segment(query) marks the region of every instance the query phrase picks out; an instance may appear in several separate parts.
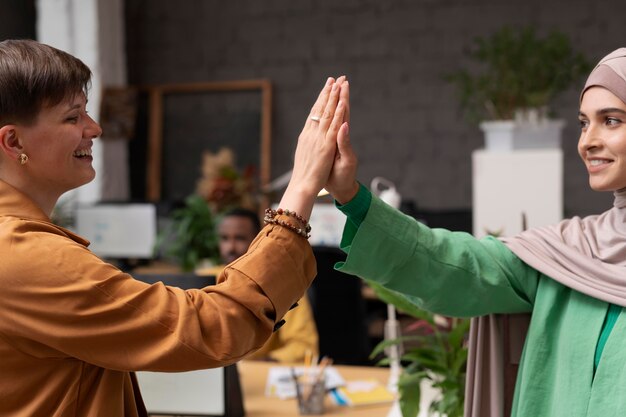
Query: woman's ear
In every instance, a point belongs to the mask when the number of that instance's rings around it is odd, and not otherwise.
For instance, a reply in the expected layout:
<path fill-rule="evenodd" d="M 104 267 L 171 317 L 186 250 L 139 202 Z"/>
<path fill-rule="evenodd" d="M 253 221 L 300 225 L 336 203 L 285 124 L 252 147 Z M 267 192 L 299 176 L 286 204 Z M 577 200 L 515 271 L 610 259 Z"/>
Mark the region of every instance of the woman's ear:
<path fill-rule="evenodd" d="M 14 125 L 5 125 L 0 128 L 0 152 L 8 157 L 12 159 L 17 160 L 19 155 L 23 152 L 23 148 L 21 143 L 17 135 L 16 126 Z"/>

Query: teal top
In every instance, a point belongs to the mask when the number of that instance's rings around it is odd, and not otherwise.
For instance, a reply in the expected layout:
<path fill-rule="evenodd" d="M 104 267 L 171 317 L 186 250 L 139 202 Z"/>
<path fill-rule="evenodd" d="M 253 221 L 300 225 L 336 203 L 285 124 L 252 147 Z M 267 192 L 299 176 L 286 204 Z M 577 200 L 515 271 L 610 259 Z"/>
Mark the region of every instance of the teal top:
<path fill-rule="evenodd" d="M 623 307 L 612 304 L 610 304 L 602 327 L 596 348 L 594 359 L 594 373 L 597 368 L 605 345 L 614 326 L 622 310 Z"/>
<path fill-rule="evenodd" d="M 623 393 L 626 381 L 626 322 L 620 313 L 623 308 L 590 297 L 562 285 L 524 263 L 496 238 L 488 237 L 477 239 L 470 234 L 430 228 L 394 210 L 361 186 L 358 194 L 350 203 L 339 207 L 348 217 L 340 246 L 347 254 L 346 262 L 337 263 L 337 269 L 378 283 L 397 292 L 421 308 L 449 316 L 467 317 L 495 313 L 533 312 L 519 368 L 512 412 L 513 417 L 622 416 L 626 414 L 626 397 Z"/>

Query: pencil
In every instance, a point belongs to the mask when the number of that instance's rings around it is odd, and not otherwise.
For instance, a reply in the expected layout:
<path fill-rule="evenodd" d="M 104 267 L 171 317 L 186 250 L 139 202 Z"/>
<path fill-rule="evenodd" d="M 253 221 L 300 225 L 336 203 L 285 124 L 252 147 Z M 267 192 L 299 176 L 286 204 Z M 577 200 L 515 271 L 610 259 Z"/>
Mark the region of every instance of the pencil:
<path fill-rule="evenodd" d="M 296 396 L 299 403 L 301 403 L 302 402 L 302 398 L 298 381 L 298 378 L 295 370 L 292 366 L 291 368 L 291 375 L 293 379 L 295 386 L 296 392 Z"/>
<path fill-rule="evenodd" d="M 332 365 L 333 361 L 330 357 L 324 356 L 320 362 L 320 365 L 316 372 L 314 380 L 310 383 L 312 381 L 307 381 L 305 388 L 307 388 L 306 392 L 303 392 L 302 397 L 302 401 L 307 402 L 312 393 L 315 388 L 321 381 L 325 371 L 326 367 Z M 325 386 L 323 390 L 325 391 Z"/>

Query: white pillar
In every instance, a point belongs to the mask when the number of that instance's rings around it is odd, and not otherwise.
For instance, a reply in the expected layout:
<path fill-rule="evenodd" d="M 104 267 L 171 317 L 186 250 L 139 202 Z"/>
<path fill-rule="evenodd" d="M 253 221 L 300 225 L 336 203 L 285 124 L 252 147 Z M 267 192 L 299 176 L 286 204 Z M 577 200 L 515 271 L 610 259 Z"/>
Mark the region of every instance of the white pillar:
<path fill-rule="evenodd" d="M 123 0 L 37 0 L 37 37 L 39 41 L 70 53 L 83 61 L 92 71 L 92 85 L 89 96 L 88 109 L 91 116 L 98 120 L 103 86 L 120 86 L 126 84 L 123 20 Z M 97 174 L 94 181 L 69 193 L 62 199 L 70 199 L 79 202 L 96 202 L 103 198 L 112 198 L 123 199 L 128 197 L 128 186 L 126 156 L 127 151 L 125 141 L 117 139 L 104 141 L 96 140 L 93 147 L 94 167 Z M 114 197 L 103 195 L 103 181 L 109 174 L 125 176 L 123 193 Z M 110 149 L 116 158 L 124 162 L 121 172 L 119 166 L 107 173 L 104 156 Z"/>
<path fill-rule="evenodd" d="M 475 236 L 480 237 L 490 234 L 497 234 L 503 236 L 512 236 L 521 232 L 523 228 L 523 216 L 526 216 L 527 228 L 546 226 L 559 222 L 563 215 L 563 157 L 561 149 L 534 149 L 511 151 L 488 151 L 480 149 L 472 153 L 473 171 L 473 232 Z"/>
<path fill-rule="evenodd" d="M 99 68 L 102 86 L 113 87 L 127 86 L 127 78 L 125 54 L 124 7 L 124 0 L 99 0 L 99 23 L 98 27 L 99 47 Z M 105 131 L 103 135 L 101 159 L 102 163 L 100 174 L 100 184 L 101 200 L 128 200 L 130 196 L 129 184 L 130 180 L 127 142 L 129 138 L 111 137 Z"/>

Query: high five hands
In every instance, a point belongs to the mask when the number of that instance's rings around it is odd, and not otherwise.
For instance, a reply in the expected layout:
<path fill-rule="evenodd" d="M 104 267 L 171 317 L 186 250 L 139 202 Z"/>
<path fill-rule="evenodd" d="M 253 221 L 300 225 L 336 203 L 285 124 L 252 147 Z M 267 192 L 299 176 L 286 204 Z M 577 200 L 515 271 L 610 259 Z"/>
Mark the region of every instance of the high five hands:
<path fill-rule="evenodd" d="M 333 165 L 326 184 L 325 188 L 340 204 L 344 204 L 350 201 L 358 193 L 359 185 L 356 180 L 357 162 L 357 158 L 353 150 L 350 142 L 349 127 L 350 117 L 349 94 L 349 84 L 345 77 L 339 77 L 344 79 L 341 86 L 340 101 L 346 103 L 346 108 L 344 114 L 344 122 L 341 127 L 336 138 L 337 147 L 334 158 Z"/>
<path fill-rule="evenodd" d="M 298 140 L 291 179 L 279 207 L 294 210 L 306 219 L 310 217 L 313 204 L 318 193 L 322 188 L 326 188 L 341 205 L 349 201 L 356 195 L 359 186 L 356 180 L 357 160 L 350 143 L 349 130 L 349 84 L 344 75 L 336 79 L 329 77 L 313 106 Z"/>

